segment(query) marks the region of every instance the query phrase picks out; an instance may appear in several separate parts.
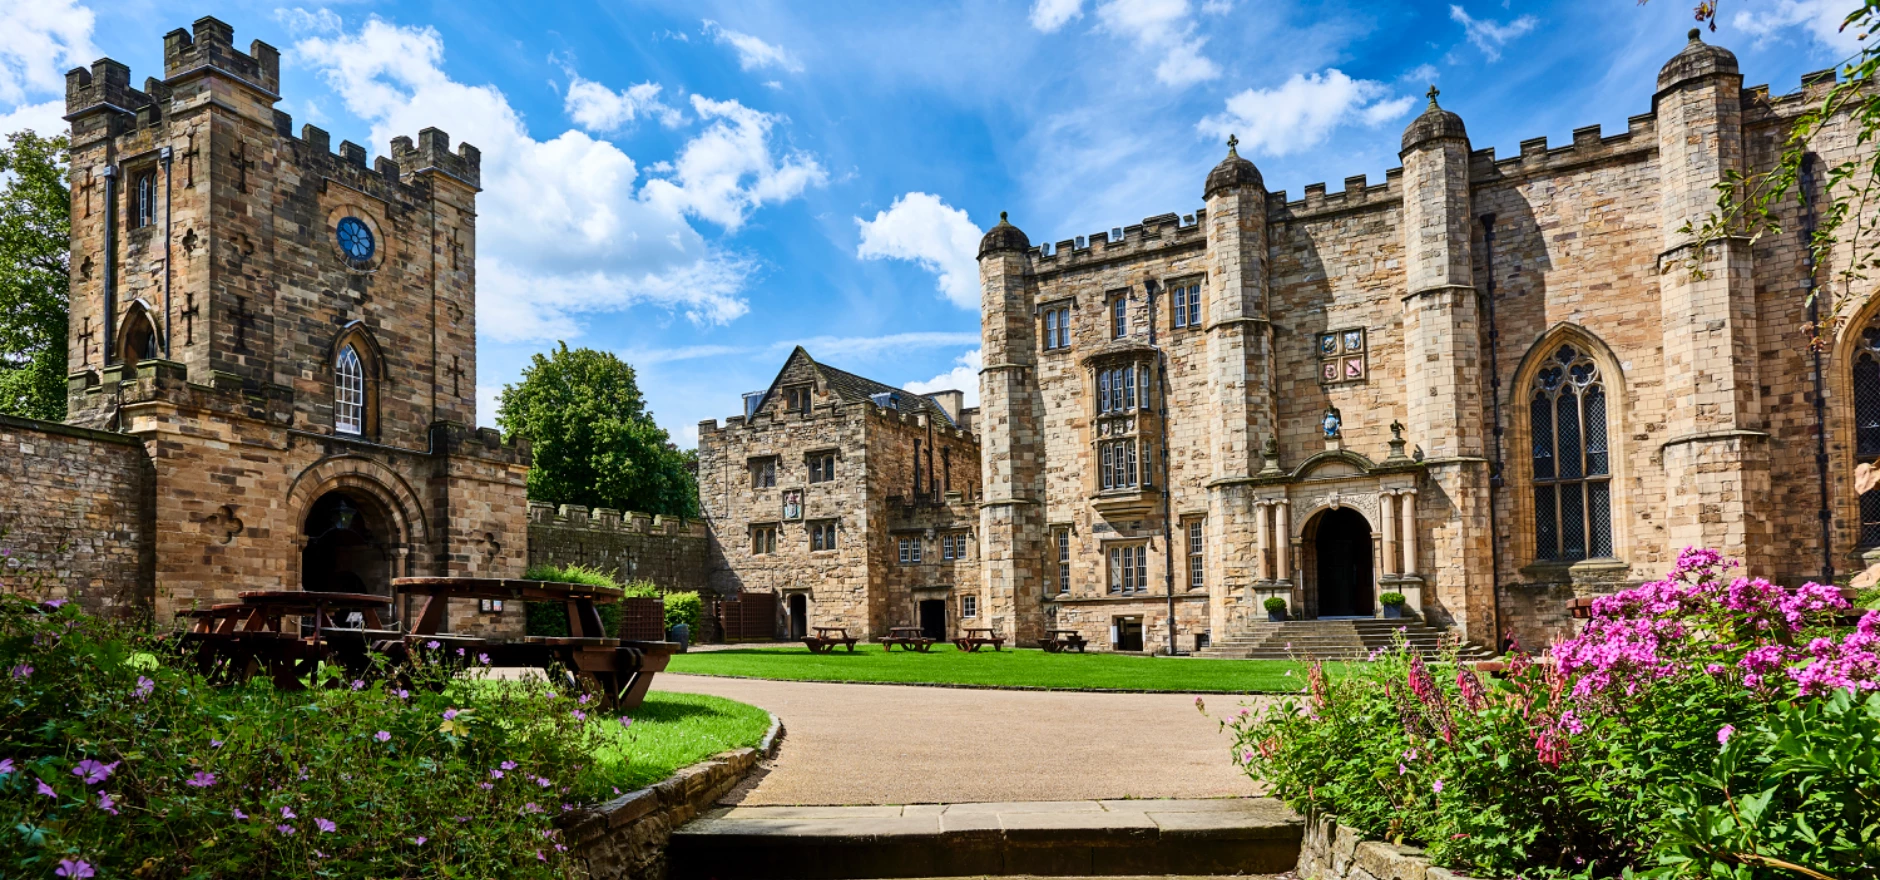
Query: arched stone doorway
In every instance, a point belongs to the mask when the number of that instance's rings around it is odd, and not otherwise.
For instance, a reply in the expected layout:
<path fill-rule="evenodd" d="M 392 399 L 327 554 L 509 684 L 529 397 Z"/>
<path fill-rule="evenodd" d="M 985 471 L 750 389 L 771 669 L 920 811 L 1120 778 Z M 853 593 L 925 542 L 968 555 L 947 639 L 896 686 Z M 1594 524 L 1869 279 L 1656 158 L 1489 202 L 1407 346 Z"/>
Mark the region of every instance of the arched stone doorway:
<path fill-rule="evenodd" d="M 302 587 L 307 590 L 368 593 L 389 595 L 397 549 L 403 542 L 395 521 L 382 502 L 367 493 L 338 488 L 319 496 L 309 508 L 302 527 L 305 544 L 301 559 Z"/>
<path fill-rule="evenodd" d="M 1313 555 L 1308 571 L 1312 572 L 1317 617 L 1368 617 L 1374 615 L 1374 563 L 1371 526 L 1362 514 L 1348 507 L 1322 511 L 1309 525 L 1306 543 Z"/>
<path fill-rule="evenodd" d="M 787 598 L 788 637 L 793 640 L 806 638 L 808 630 L 808 615 L 807 596 L 802 593 L 794 593 Z"/>

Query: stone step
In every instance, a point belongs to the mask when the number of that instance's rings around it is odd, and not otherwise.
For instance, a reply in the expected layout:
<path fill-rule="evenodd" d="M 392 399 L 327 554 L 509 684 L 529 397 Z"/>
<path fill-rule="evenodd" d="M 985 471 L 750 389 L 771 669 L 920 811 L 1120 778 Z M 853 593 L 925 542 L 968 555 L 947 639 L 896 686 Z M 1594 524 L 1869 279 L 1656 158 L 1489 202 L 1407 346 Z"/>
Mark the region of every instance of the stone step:
<path fill-rule="evenodd" d="M 717 809 L 674 831 L 668 850 L 670 880 L 756 880 L 846 880 L 988 876 L 1242 875 L 1284 872 L 1295 867 L 1303 834 L 1302 819 L 1279 802 L 1261 797 L 1203 800 L 1138 800 L 822 807 L 734 807 Z"/>
<path fill-rule="evenodd" d="M 1394 619 L 1364 618 L 1256 623 L 1195 654 L 1201 657 L 1243 659 L 1283 659 L 1306 656 L 1324 659 L 1350 659 L 1366 657 L 1379 648 L 1387 648 L 1401 642 L 1425 657 L 1432 658 L 1442 655 L 1449 642 L 1447 634 L 1412 617 Z M 1463 659 L 1483 659 L 1493 656 L 1492 652 L 1477 645 L 1463 644 L 1457 654 Z"/>

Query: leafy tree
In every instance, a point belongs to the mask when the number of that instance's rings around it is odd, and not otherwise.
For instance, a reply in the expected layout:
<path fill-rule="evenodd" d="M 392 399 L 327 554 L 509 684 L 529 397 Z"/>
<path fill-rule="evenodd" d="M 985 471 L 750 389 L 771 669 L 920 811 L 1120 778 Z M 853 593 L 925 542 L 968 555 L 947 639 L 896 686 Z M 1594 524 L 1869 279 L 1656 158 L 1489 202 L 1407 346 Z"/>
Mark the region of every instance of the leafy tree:
<path fill-rule="evenodd" d="M 0 150 L 0 413 L 54 421 L 65 418 L 68 312 L 70 196 L 65 180 L 68 158 L 66 137 L 41 138 L 28 130 L 9 135 Z"/>
<path fill-rule="evenodd" d="M 571 349 L 564 343 L 547 355 L 536 354 L 518 384 L 506 385 L 499 398 L 498 423 L 507 434 L 528 439 L 534 455 L 528 483 L 529 496 L 535 500 L 691 517 L 699 510 L 694 454 L 678 450 L 647 409 L 632 367 L 612 354 L 585 348 Z"/>

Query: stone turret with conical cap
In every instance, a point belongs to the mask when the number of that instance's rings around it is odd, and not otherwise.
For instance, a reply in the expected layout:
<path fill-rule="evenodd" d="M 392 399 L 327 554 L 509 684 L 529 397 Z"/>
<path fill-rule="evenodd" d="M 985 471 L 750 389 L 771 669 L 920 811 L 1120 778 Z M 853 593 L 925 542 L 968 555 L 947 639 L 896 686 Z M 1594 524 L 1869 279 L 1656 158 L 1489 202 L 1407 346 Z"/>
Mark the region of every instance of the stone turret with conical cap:
<path fill-rule="evenodd" d="M 1460 115 L 1438 106 L 1437 97 L 1441 92 L 1432 84 L 1426 95 L 1428 102 L 1426 109 L 1405 130 L 1402 137 L 1402 150 L 1407 151 L 1429 141 L 1444 138 L 1459 138 L 1467 141 L 1466 129 Z"/>
<path fill-rule="evenodd" d="M 1212 198 L 1216 192 L 1224 189 L 1248 186 L 1264 191 L 1262 176 L 1253 162 L 1240 156 L 1237 151 L 1238 137 L 1230 135 L 1228 142 L 1228 154 L 1208 175 L 1204 190 L 1204 199 Z"/>
<path fill-rule="evenodd" d="M 1002 211 L 999 223 L 986 233 L 977 252 L 982 293 L 981 441 L 983 500 L 981 507 L 981 602 L 989 625 L 1017 642 L 1040 639 L 1044 631 L 1043 572 L 1045 537 L 1043 469 L 1041 460 L 1043 405 L 1037 374 L 1035 286 L 1030 270 L 1029 239 Z"/>

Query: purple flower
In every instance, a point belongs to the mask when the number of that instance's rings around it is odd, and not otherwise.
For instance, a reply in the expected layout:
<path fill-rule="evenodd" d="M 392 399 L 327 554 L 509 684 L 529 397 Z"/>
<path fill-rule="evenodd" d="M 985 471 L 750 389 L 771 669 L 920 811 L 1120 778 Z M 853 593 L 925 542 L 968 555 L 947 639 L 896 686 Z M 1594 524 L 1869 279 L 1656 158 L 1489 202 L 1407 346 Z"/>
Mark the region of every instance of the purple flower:
<path fill-rule="evenodd" d="M 500 769 L 493 769 L 489 771 L 491 779 L 499 779 L 504 777 L 504 771 Z"/>
<path fill-rule="evenodd" d="M 399 688 L 392 691 L 393 695 L 402 700 L 409 698 L 409 692 L 405 689 Z"/>
<path fill-rule="evenodd" d="M 100 809 L 112 815 L 118 815 L 118 811 L 115 807 L 115 800 L 113 796 L 106 792 L 100 792 L 97 806 Z"/>
<path fill-rule="evenodd" d="M 245 820 L 250 817 L 238 808 L 233 808 L 232 813 L 233 817 L 238 820 Z"/>
<path fill-rule="evenodd" d="M 289 806 L 284 806 L 280 808 L 281 817 L 285 819 L 293 819 L 297 818 L 296 813 Z"/>
<path fill-rule="evenodd" d="M 1400 762 L 1397 766 L 1398 771 L 1400 776 L 1407 773 L 1407 768 L 1404 764 Z"/>
<path fill-rule="evenodd" d="M 587 716 L 584 711 L 577 709 L 572 712 L 573 718 L 578 721 L 585 721 Z"/>
<path fill-rule="evenodd" d="M 41 795 L 55 799 L 59 798 L 57 792 L 43 780 L 38 780 L 37 793 Z"/>
<path fill-rule="evenodd" d="M 435 640 L 431 640 L 425 644 L 425 648 L 431 650 L 437 649 L 441 646 L 439 642 Z"/>
<path fill-rule="evenodd" d="M 85 759 L 72 769 L 72 773 L 80 778 L 86 785 L 94 785 L 102 782 L 110 776 L 121 762 L 113 762 L 107 765 L 92 759 Z"/>
<path fill-rule="evenodd" d="M 55 876 L 69 878 L 76 880 L 95 877 L 94 869 L 89 863 L 81 859 L 61 859 L 58 866 L 55 870 Z"/>
<path fill-rule="evenodd" d="M 587 694 L 582 694 L 579 698 L 577 702 L 582 705 L 588 704 L 591 700 L 591 696 Z"/>
<path fill-rule="evenodd" d="M 517 762 L 506 760 L 500 763 L 500 769 L 507 771 L 516 769 L 518 765 Z"/>
<path fill-rule="evenodd" d="M 1434 781 L 1432 788 L 1435 793 L 1441 793 L 1444 788 L 1443 780 L 1439 779 Z"/>
<path fill-rule="evenodd" d="M 478 662 L 483 665 L 490 665 L 490 660 L 488 653 L 480 653 L 477 657 Z"/>
<path fill-rule="evenodd" d="M 465 649 L 461 647 L 456 649 L 456 656 L 462 657 L 466 655 Z"/>
<path fill-rule="evenodd" d="M 212 748 L 219 748 L 224 745 L 224 741 L 217 739 L 211 739 L 210 744 Z"/>
<path fill-rule="evenodd" d="M 413 839 L 413 843 L 418 846 L 423 846 L 428 841 L 428 837 L 420 836 Z"/>
<path fill-rule="evenodd" d="M 533 802 L 528 802 L 523 806 L 523 811 L 529 813 L 541 813 L 544 811 L 540 806 Z"/>
<path fill-rule="evenodd" d="M 316 825 L 322 833 L 334 833 L 337 828 L 337 824 L 326 819 L 316 817 L 315 820 Z"/>
<path fill-rule="evenodd" d="M 196 772 L 187 783 L 190 787 L 205 788 L 215 785 L 216 777 L 214 773 L 208 772 Z"/>
<path fill-rule="evenodd" d="M 0 775 L 11 775 L 16 769 L 13 760 L 10 758 L 5 759 L 0 759 Z"/>
<path fill-rule="evenodd" d="M 620 716 L 619 722 L 623 729 L 628 728 L 633 724 L 633 719 L 627 716 Z"/>
<path fill-rule="evenodd" d="M 351 690 L 356 691 L 363 689 L 366 683 L 362 680 L 354 680 L 351 684 Z"/>
<path fill-rule="evenodd" d="M 451 708 L 453 709 L 447 709 L 441 716 L 446 720 L 453 720 L 459 714 L 457 709 Z"/>
<path fill-rule="evenodd" d="M 387 731 L 381 730 L 374 734 L 374 739 L 381 743 L 388 742 L 391 738 L 391 734 Z"/>
<path fill-rule="evenodd" d="M 551 785 L 551 781 L 544 777 L 537 777 L 535 781 L 541 787 L 546 788 Z"/>
<path fill-rule="evenodd" d="M 1734 733 L 1735 729 L 1733 725 L 1725 724 L 1717 732 L 1717 739 L 1720 744 L 1726 744 Z"/>
<path fill-rule="evenodd" d="M 42 604 L 47 607 L 55 610 L 63 606 L 69 600 L 63 599 L 55 599 L 51 600 L 47 600 Z"/>
<path fill-rule="evenodd" d="M 490 790 L 494 787 L 492 783 L 488 782 L 478 782 L 478 787 L 483 790 Z"/>
<path fill-rule="evenodd" d="M 137 680 L 136 688 L 133 693 L 141 702 L 147 700 L 148 696 L 154 691 L 155 685 L 154 681 L 140 675 Z"/>
<path fill-rule="evenodd" d="M 293 826 L 286 824 L 279 824 L 277 827 L 277 831 L 284 836 L 291 836 L 295 834 L 296 830 Z"/>
<path fill-rule="evenodd" d="M 536 856 L 538 861 L 546 863 L 547 862 L 547 858 L 543 851 L 538 849 L 536 852 Z"/>
<path fill-rule="evenodd" d="M 29 665 L 21 663 L 12 668 L 11 672 L 13 679 L 26 679 L 30 677 L 35 669 Z"/>

